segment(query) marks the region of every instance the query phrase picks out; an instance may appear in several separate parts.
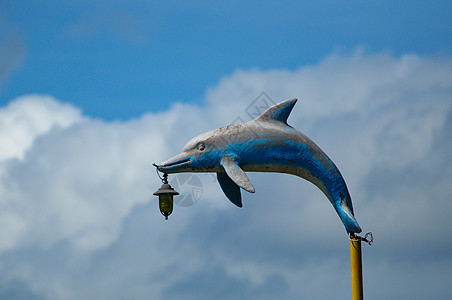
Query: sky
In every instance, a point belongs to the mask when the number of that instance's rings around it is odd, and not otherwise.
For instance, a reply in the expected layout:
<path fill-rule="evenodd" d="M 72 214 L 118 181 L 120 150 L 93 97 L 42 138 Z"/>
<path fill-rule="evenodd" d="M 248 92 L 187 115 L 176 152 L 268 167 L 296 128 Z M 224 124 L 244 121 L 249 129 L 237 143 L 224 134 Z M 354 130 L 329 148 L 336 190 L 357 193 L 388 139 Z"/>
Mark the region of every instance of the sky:
<path fill-rule="evenodd" d="M 351 299 L 349 241 L 342 223 L 321 191 L 310 183 L 292 175 L 248 173 L 257 193 L 242 192 L 244 208 L 237 208 L 225 198 L 213 174 L 170 174 L 169 181 L 181 194 L 168 221 L 163 220 L 153 193 L 161 184 L 152 165 L 179 153 L 186 142 L 199 133 L 226 125 L 250 120 L 270 105 L 291 98 L 299 98 L 287 122 L 314 140 L 337 165 L 350 191 L 356 217 L 364 233 L 371 231 L 376 239 L 372 246 L 363 243 L 364 296 L 368 299 L 447 299 L 451 295 L 452 245 L 451 195 L 452 169 L 452 23 L 449 19 L 451 4 L 447 1 L 351 1 L 345 5 L 332 1 L 226 2 L 78 1 L 0 1 L 0 299 L 62 300 L 90 299 Z"/>

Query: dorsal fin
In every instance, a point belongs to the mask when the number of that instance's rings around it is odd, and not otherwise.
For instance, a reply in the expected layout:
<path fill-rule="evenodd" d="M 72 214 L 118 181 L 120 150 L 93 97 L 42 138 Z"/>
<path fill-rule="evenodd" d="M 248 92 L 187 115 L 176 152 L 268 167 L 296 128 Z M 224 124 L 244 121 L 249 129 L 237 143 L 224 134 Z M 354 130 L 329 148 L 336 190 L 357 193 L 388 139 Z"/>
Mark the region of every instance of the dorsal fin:
<path fill-rule="evenodd" d="M 298 100 L 294 98 L 294 99 L 287 100 L 274 105 L 268 109 L 258 117 L 254 120 L 263 122 L 268 121 L 279 121 L 287 124 L 287 119 L 294 106 L 297 101 Z"/>

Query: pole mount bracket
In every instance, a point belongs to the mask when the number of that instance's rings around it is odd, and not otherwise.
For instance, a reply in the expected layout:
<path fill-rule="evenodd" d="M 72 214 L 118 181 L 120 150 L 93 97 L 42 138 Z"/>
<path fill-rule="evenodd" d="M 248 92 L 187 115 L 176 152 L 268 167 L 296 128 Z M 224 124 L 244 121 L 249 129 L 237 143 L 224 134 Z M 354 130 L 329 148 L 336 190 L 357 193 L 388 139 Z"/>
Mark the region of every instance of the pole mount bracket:
<path fill-rule="evenodd" d="M 356 235 L 353 233 L 349 233 L 349 239 L 352 240 L 358 240 L 363 241 L 370 245 L 374 242 L 374 238 L 372 232 L 367 232 L 364 236 L 364 237 Z"/>

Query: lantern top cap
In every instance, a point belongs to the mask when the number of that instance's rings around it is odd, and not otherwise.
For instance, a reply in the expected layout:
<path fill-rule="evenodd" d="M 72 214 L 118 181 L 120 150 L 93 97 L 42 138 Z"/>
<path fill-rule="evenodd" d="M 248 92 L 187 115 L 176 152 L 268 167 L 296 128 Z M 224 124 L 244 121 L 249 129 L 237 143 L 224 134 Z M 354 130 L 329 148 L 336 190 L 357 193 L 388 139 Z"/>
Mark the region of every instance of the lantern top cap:
<path fill-rule="evenodd" d="M 168 183 L 163 183 L 161 187 L 155 192 L 152 194 L 156 196 L 164 194 L 177 195 L 179 195 L 179 193 L 172 188 Z"/>

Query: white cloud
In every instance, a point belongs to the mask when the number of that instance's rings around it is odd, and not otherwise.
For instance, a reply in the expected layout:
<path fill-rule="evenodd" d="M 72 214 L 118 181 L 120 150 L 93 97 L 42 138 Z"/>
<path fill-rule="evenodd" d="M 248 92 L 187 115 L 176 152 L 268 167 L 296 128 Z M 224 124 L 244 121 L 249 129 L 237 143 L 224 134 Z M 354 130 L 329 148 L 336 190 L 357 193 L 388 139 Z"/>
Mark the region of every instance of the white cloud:
<path fill-rule="evenodd" d="M 25 96 L 17 99 L 6 107 L 0 110 L 0 143 L 2 146 L 0 149 L 0 161 L 16 158 L 23 159 L 25 153 L 39 136 L 44 135 L 57 128 L 63 129 L 73 125 L 81 120 L 81 116 L 79 110 L 67 104 L 64 104 L 49 96 Z"/>
<path fill-rule="evenodd" d="M 450 161 L 452 122 L 452 60 L 448 58 L 427 58 L 414 55 L 395 57 L 387 54 L 369 55 L 358 51 L 348 57 L 333 55 L 318 64 L 294 70 L 247 71 L 238 70 L 207 91 L 205 108 L 179 104 L 165 112 L 145 115 L 138 119 L 124 122 L 107 122 L 82 116 L 78 109 L 48 97 L 36 95 L 18 99 L 0 110 L 0 206 L 0 255 L 5 263 L 0 266 L 0 279 L 27 283 L 33 293 L 53 299 L 95 298 L 100 299 L 132 298 L 175 299 L 200 299 L 215 295 L 228 299 L 243 296 L 258 299 L 263 295 L 287 298 L 330 298 L 333 292 L 343 298 L 349 297 L 348 241 L 341 223 L 323 194 L 313 185 L 293 176 L 274 174 L 249 174 L 257 194 L 244 193 L 244 208 L 239 209 L 228 203 L 211 175 L 198 175 L 204 186 L 203 199 L 192 208 L 176 207 L 169 221 L 164 222 L 151 195 L 159 185 L 151 163 L 161 161 L 177 153 L 191 137 L 203 131 L 227 124 L 239 117 L 246 121 L 250 104 L 263 90 L 276 101 L 294 97 L 301 97 L 288 122 L 315 140 L 337 164 L 349 186 L 358 220 L 363 229 L 374 231 L 376 242 L 371 248 L 364 246 L 365 287 L 367 299 L 391 298 L 396 295 L 412 299 L 423 298 L 422 287 L 435 282 L 441 276 L 447 277 L 447 268 L 440 268 L 436 278 L 432 273 L 412 272 L 406 265 L 420 263 L 422 270 L 434 270 L 442 262 L 450 266 L 450 241 L 442 237 L 451 235 L 452 224 L 449 219 L 452 167 Z M 443 298 L 450 293 L 450 287 L 431 290 L 436 298 Z M 391 279 L 398 282 L 399 288 L 386 286 Z"/>

